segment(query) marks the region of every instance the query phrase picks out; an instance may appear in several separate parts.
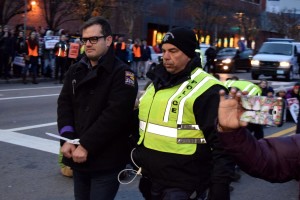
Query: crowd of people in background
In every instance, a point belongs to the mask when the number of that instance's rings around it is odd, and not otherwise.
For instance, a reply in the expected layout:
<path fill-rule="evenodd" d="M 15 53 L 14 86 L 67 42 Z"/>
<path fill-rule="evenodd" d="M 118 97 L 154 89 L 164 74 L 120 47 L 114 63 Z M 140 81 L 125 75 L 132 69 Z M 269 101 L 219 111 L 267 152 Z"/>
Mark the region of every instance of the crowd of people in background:
<path fill-rule="evenodd" d="M 63 84 L 64 75 L 70 65 L 80 60 L 84 51 L 84 47 L 80 40 L 80 33 L 70 34 L 63 29 L 56 31 L 39 27 L 38 29 L 24 31 L 23 26 L 19 26 L 14 29 L 11 29 L 7 26 L 0 26 L 0 78 L 5 79 L 8 84 L 11 78 L 22 78 L 22 83 L 27 84 L 29 77 L 33 84 L 37 84 L 37 77 L 53 78 L 55 83 L 59 84 Z M 144 80 L 149 67 L 147 62 L 152 60 L 151 55 L 151 51 L 146 40 L 142 40 L 138 38 L 125 40 L 123 36 L 115 36 L 114 41 L 114 47 L 116 56 L 130 66 L 138 78 Z M 71 43 L 75 43 L 79 45 L 79 52 L 78 50 L 75 57 L 73 52 Z M 53 39 L 53 35 L 57 41 L 55 44 L 47 45 L 47 38 Z M 160 45 L 154 45 L 153 49 L 155 53 L 161 53 Z"/>

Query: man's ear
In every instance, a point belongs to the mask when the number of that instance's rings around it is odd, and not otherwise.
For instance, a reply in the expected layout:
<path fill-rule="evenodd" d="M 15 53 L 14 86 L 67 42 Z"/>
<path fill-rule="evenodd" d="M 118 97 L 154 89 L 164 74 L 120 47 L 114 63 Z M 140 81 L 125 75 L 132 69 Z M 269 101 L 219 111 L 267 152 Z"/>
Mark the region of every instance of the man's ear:
<path fill-rule="evenodd" d="M 106 39 L 106 46 L 109 47 L 111 46 L 112 42 L 113 41 L 112 36 L 107 36 Z"/>

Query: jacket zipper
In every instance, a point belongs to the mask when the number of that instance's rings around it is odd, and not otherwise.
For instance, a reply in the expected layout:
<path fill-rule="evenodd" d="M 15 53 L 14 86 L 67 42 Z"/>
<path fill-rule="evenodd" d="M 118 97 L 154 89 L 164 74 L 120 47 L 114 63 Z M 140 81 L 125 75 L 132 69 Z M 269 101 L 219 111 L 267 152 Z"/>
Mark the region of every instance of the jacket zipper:
<path fill-rule="evenodd" d="M 72 82 L 73 95 L 75 95 L 75 91 L 76 79 L 73 79 Z"/>

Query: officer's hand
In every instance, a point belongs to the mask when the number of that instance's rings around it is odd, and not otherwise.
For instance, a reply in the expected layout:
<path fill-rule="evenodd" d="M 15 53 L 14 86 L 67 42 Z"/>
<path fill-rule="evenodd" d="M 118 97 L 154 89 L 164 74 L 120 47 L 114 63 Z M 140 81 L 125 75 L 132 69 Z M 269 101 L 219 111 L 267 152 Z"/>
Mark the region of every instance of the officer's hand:
<path fill-rule="evenodd" d="M 83 146 L 79 145 L 75 150 L 72 155 L 73 161 L 78 163 L 82 163 L 86 161 L 87 159 L 88 152 Z"/>
<path fill-rule="evenodd" d="M 218 127 L 218 131 L 221 132 L 229 132 L 239 128 L 242 126 L 247 126 L 247 122 L 240 121 L 240 118 L 244 110 L 241 103 L 241 94 L 240 92 L 236 92 L 236 89 L 231 89 L 231 90 L 228 95 L 226 95 L 224 90 L 220 90 L 220 100 L 218 114 L 218 123 L 219 121 Z"/>
<path fill-rule="evenodd" d="M 71 158 L 73 153 L 74 152 L 76 148 L 75 145 L 67 142 L 65 142 L 61 148 L 61 151 L 64 156 L 68 158 Z"/>

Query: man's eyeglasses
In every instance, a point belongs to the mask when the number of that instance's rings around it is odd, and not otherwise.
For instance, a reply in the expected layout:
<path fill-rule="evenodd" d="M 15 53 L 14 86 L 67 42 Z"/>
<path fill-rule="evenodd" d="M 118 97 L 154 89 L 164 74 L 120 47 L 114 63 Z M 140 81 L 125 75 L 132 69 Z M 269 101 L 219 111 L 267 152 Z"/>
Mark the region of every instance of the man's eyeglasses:
<path fill-rule="evenodd" d="M 85 38 L 81 38 L 81 42 L 84 44 L 88 43 L 86 42 L 88 41 L 92 44 L 96 44 L 97 43 L 99 39 L 107 37 L 105 36 L 95 36 L 93 37 Z"/>

